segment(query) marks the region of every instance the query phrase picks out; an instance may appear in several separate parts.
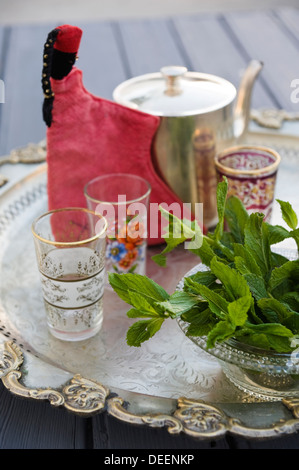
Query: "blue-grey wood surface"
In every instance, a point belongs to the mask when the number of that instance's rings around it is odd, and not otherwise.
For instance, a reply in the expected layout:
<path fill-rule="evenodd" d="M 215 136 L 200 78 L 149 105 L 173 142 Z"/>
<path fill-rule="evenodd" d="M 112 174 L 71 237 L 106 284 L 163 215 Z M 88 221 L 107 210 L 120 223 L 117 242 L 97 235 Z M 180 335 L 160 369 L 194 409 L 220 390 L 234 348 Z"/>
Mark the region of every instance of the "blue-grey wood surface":
<path fill-rule="evenodd" d="M 252 102 L 254 108 L 270 107 L 283 108 L 290 111 L 298 111 L 299 104 L 291 102 L 291 81 L 299 77 L 299 10 L 283 9 L 272 11 L 246 11 L 223 14 L 211 14 L 150 19 L 77 24 L 84 30 L 77 65 L 83 72 L 84 85 L 91 93 L 112 100 L 112 91 L 118 83 L 136 75 L 158 71 L 162 66 L 171 64 L 184 65 L 190 70 L 216 74 L 228 79 L 238 86 L 243 72 L 250 59 L 255 58 L 264 61 L 264 68 L 254 88 Z M 197 441 L 184 435 L 173 437 L 164 429 L 130 426 L 104 413 L 91 418 L 80 418 L 62 409 L 53 409 L 49 403 L 21 399 L 11 394 L 0 384 L 0 449 L 165 449 L 299 448 L 299 438 L 297 434 L 264 441 L 249 440 L 228 435 L 216 441 Z M 40 25 L 9 25 L 0 27 L 0 78 L 5 82 L 5 103 L 0 104 L 0 155 L 8 154 L 13 148 L 44 139 L 46 130 L 41 111 L 43 99 L 41 85 L 42 51 L 48 32 L 59 24 Z"/>

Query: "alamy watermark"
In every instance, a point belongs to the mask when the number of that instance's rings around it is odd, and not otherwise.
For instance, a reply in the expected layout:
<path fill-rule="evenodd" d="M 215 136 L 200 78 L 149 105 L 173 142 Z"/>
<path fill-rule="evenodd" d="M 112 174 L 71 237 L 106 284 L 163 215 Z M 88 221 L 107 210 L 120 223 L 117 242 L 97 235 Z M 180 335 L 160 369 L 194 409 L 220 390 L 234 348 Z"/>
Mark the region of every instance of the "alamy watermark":
<path fill-rule="evenodd" d="M 113 238 L 118 237 L 122 238 L 120 234 L 129 232 L 130 238 L 134 239 L 141 238 L 159 239 L 163 233 L 164 237 L 178 238 L 186 240 L 184 244 L 185 248 L 192 249 L 200 248 L 202 244 L 203 210 L 203 203 L 195 203 L 193 206 L 189 203 L 180 204 L 176 202 L 168 205 L 167 203 L 151 203 L 147 205 L 141 202 L 133 202 L 126 204 L 126 195 L 119 195 L 116 203 L 99 203 L 96 207 L 95 214 L 105 218 L 108 223 L 108 237 Z M 96 229 L 97 233 L 101 233 L 103 226 L 101 219 L 97 224 Z M 194 230 L 191 226 L 191 220 L 198 222 L 199 230 Z M 177 221 L 172 224 L 172 214 Z M 160 207 L 164 213 L 161 215 Z"/>
<path fill-rule="evenodd" d="M 299 103 L 299 79 L 297 78 L 291 81 L 290 87 L 294 89 L 291 93 L 290 98 L 291 102 L 294 103 Z"/>

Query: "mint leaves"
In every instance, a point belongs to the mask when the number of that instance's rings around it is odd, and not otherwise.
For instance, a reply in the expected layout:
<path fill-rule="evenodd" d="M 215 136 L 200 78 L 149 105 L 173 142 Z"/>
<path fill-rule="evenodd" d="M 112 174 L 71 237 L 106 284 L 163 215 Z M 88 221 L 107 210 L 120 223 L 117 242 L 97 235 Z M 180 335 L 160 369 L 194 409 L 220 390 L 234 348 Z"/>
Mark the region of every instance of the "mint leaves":
<path fill-rule="evenodd" d="M 147 277 L 134 274 L 109 274 L 110 283 L 119 296 L 132 307 L 127 313 L 129 317 L 139 319 L 127 331 L 127 343 L 132 346 L 139 346 L 155 334 L 166 319 L 182 318 L 188 325 L 187 336 L 207 336 L 207 347 L 213 347 L 217 343 L 233 337 L 242 342 L 266 349 L 281 352 L 291 352 L 291 338 L 299 333 L 299 259 L 289 260 L 271 250 L 272 246 L 288 238 L 294 239 L 299 249 L 299 237 L 298 218 L 290 204 L 279 200 L 282 216 L 289 229 L 268 224 L 263 219 L 263 214 L 257 213 L 249 215 L 240 200 L 234 196 L 227 199 L 227 181 L 223 180 L 217 187 L 218 224 L 214 232 L 203 235 L 197 223 L 179 219 L 163 209 L 162 214 L 169 221 L 165 237 L 166 246 L 160 255 L 156 255 L 154 259 L 161 267 L 167 263 L 167 254 L 181 244 L 195 240 L 200 243 L 186 245 L 188 249 L 198 255 L 209 271 L 201 271 L 184 279 L 183 289 L 170 295 L 160 286 Z"/>

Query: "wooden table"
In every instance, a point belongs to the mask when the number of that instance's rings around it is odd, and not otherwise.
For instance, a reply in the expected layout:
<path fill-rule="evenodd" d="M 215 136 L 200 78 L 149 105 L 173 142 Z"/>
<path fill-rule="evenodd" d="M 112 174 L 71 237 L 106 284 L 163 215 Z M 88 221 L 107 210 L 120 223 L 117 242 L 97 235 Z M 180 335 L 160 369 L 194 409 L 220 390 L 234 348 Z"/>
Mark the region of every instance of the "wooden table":
<path fill-rule="evenodd" d="M 136 75 L 158 71 L 162 66 L 172 64 L 185 66 L 190 70 L 205 72 L 222 76 L 238 86 L 242 72 L 252 57 L 264 61 L 264 68 L 254 88 L 252 103 L 252 108 L 273 107 L 295 112 L 299 110 L 299 104 L 291 100 L 291 81 L 299 77 L 299 10 L 282 9 L 273 11 L 258 11 L 171 17 L 160 19 L 104 22 L 84 24 L 76 24 L 84 30 L 77 66 L 82 69 L 85 87 L 92 93 L 112 100 L 112 90 L 122 81 Z M 197 441 L 186 436 L 171 437 L 166 430 L 130 426 L 104 413 L 91 418 L 81 418 L 69 413 L 64 409 L 55 409 L 47 402 L 35 402 L 20 399 L 7 391 L 1 383 L 0 388 L 0 449 L 59 449 L 187 449 L 272 448 L 299 448 L 299 436 L 295 434 L 282 438 L 263 441 L 248 440 L 228 435 L 216 441 Z M 42 51 L 47 34 L 56 24 L 40 25 L 8 25 L 0 28 L 0 77 L 5 83 L 5 103 L 0 104 L 0 155 L 5 155 L 15 148 L 44 139 L 46 129 L 42 119 L 41 107 L 43 99 L 41 85 Z M 2 173 L 9 175 L 11 183 L 20 176 L 17 168 L 6 165 L 0 168 Z"/>

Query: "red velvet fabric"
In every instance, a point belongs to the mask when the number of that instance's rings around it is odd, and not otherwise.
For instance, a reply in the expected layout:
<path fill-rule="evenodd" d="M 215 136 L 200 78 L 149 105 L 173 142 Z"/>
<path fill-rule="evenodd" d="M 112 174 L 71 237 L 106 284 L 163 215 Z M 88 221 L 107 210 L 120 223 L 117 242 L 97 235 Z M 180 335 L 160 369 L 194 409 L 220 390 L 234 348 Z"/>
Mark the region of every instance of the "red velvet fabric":
<path fill-rule="evenodd" d="M 54 48 L 62 52 L 69 53 L 75 53 L 79 50 L 82 34 L 83 33 L 81 29 L 75 26 L 69 25 L 63 25 L 55 28 L 59 30 L 54 46 Z"/>
<path fill-rule="evenodd" d="M 53 119 L 51 126 L 47 130 L 48 193 L 49 199 L 49 209 L 53 209 L 70 206 L 75 207 L 86 207 L 85 199 L 83 190 L 86 183 L 97 176 L 109 173 L 127 173 L 139 175 L 146 179 L 151 185 L 152 189 L 150 202 L 160 204 L 164 202 L 169 205 L 176 201 L 183 208 L 180 200 L 157 174 L 152 163 L 151 152 L 152 142 L 160 122 L 160 118 L 136 110 L 130 109 L 108 100 L 93 95 L 84 88 L 82 80 L 82 72 L 74 67 L 68 76 L 60 80 L 51 79 L 52 87 L 55 96 L 52 113 Z M 149 236 L 149 246 L 163 242 L 160 230 L 158 238 Z M 152 232 L 149 227 L 148 234 Z"/>

